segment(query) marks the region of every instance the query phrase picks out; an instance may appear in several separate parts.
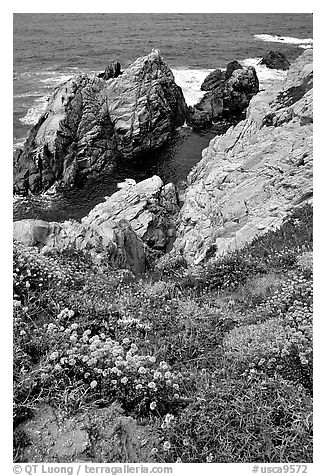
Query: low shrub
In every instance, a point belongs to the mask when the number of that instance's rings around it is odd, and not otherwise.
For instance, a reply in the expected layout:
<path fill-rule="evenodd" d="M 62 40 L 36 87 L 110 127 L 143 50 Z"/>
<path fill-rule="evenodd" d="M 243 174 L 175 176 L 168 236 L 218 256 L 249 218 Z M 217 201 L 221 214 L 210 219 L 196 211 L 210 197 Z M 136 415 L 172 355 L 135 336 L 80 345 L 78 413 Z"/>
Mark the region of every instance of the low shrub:
<path fill-rule="evenodd" d="M 280 378 L 263 378 L 258 375 L 242 380 L 216 380 L 214 387 L 208 390 L 191 404 L 179 415 L 169 419 L 168 425 L 162 425 L 161 444 L 156 450 L 158 461 L 170 462 L 199 463 L 212 462 L 216 463 L 283 462 L 312 462 L 311 444 L 312 440 L 312 403 L 302 387 L 290 383 Z"/>

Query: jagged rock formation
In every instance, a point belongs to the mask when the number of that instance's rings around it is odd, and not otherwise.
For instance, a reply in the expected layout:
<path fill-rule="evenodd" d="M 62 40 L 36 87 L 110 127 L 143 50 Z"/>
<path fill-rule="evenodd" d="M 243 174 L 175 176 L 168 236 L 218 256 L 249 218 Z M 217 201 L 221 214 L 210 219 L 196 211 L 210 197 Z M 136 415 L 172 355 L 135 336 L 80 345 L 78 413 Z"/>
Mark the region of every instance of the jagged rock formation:
<path fill-rule="evenodd" d="M 200 101 L 193 107 L 188 107 L 187 124 L 197 129 L 208 127 L 212 121 L 216 122 L 225 119 L 236 119 L 240 120 L 244 111 L 248 106 L 251 99 L 259 90 L 259 81 L 254 67 L 243 68 L 236 60 L 227 65 L 226 71 L 216 70 L 208 75 L 201 87 L 202 90 L 209 90 Z"/>
<path fill-rule="evenodd" d="M 271 69 L 276 69 L 285 70 L 289 69 L 290 65 L 290 62 L 289 62 L 284 54 L 278 51 L 271 51 L 266 55 L 265 55 L 259 63 Z"/>
<path fill-rule="evenodd" d="M 118 77 L 109 80 L 83 75 L 71 79 L 56 89 L 45 112 L 31 131 L 23 150 L 18 153 L 14 161 L 14 192 L 22 194 L 35 193 L 46 190 L 57 181 L 62 187 L 72 185 L 78 180 L 104 170 L 108 171 L 119 158 L 127 159 L 159 147 L 167 141 L 175 129 L 184 123 L 186 114 L 186 104 L 180 87 L 175 84 L 172 71 L 167 67 L 158 51 L 154 49 L 150 55 L 138 59 Z"/>
<path fill-rule="evenodd" d="M 228 130 L 225 135 L 215 137 L 203 152 L 203 158 L 187 177 L 189 185 L 185 195 L 185 200 L 178 219 L 177 236 L 172 253 L 182 253 L 190 263 L 198 263 L 205 258 L 208 251 L 212 251 L 218 255 L 240 248 L 253 239 L 274 227 L 278 227 L 293 209 L 311 200 L 312 194 L 312 126 L 313 119 L 312 102 L 312 50 L 306 50 L 290 67 L 287 78 L 283 84 L 281 82 L 268 91 L 263 91 L 253 98 L 247 112 L 247 118 Z"/>
<path fill-rule="evenodd" d="M 176 215 L 179 210 L 177 193 L 173 184 L 164 185 L 161 179 L 156 175 L 137 184 L 131 180 L 127 180 L 119 191 L 114 194 L 104 202 L 97 205 L 80 223 L 71 220 L 61 223 L 27 219 L 14 222 L 13 229 L 13 238 L 28 246 L 36 246 L 41 250 L 48 250 L 52 248 L 62 249 L 70 247 L 82 250 L 89 250 L 97 260 L 102 257 L 108 258 L 114 268 L 131 268 L 136 274 L 145 270 L 145 244 L 156 250 L 170 250 L 175 236 L 175 221 Z"/>
<path fill-rule="evenodd" d="M 226 72 L 221 70 L 222 69 L 217 69 L 210 73 L 205 79 L 201 86 L 201 90 L 205 91 L 209 91 L 215 88 L 225 81 L 229 79 L 233 72 L 238 69 L 243 69 L 241 65 L 238 61 L 235 60 L 227 64 Z"/>
<path fill-rule="evenodd" d="M 121 69 L 121 64 L 117 61 L 113 61 L 115 62 L 110 63 L 107 67 L 103 73 L 99 73 L 98 76 L 100 78 L 107 80 L 118 77 L 118 76 L 122 74 Z"/>

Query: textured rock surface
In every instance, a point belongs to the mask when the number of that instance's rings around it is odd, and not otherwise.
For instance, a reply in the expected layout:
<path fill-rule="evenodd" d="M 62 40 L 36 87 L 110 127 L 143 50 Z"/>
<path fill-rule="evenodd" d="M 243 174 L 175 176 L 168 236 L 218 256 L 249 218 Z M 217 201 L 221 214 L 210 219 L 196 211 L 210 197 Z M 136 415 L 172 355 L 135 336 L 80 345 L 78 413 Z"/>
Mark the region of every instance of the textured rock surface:
<path fill-rule="evenodd" d="M 225 119 L 241 119 L 243 112 L 248 106 L 251 99 L 259 90 L 259 82 L 254 67 L 243 68 L 236 60 L 227 65 L 227 69 L 225 73 L 217 70 L 209 75 L 205 80 L 201 88 L 210 89 L 199 102 L 193 108 L 188 108 L 187 123 L 197 128 L 203 128 L 209 125 L 209 121 L 219 121 Z"/>
<path fill-rule="evenodd" d="M 284 70 L 289 69 L 290 66 L 290 62 L 289 62 L 284 54 L 278 51 L 270 51 L 268 54 L 263 57 L 259 64 L 265 65 L 266 66 L 271 69 L 279 69 Z"/>
<path fill-rule="evenodd" d="M 135 157 L 142 152 L 153 150 L 168 140 L 175 128 L 183 124 L 186 116 L 186 104 L 180 87 L 175 84 L 172 72 L 167 66 L 156 49 L 149 55 L 138 59 L 118 77 L 109 80 L 83 75 L 71 79 L 56 89 L 43 115 L 31 131 L 22 151 L 14 157 L 14 192 L 25 194 L 29 192 L 36 193 L 46 189 L 59 180 L 61 186 L 73 185 L 77 180 L 103 170 L 109 170 L 118 159 Z"/>
<path fill-rule="evenodd" d="M 75 221 L 68 221 L 61 223 L 38 220 L 26 219 L 14 222 L 13 227 L 13 238 L 19 242 L 29 246 L 36 246 L 43 251 L 49 250 L 54 248 L 58 249 L 73 248 L 80 250 L 86 250 L 90 251 L 96 262 L 101 262 L 103 258 L 111 264 L 113 268 L 126 268 L 130 269 L 137 274 L 145 271 L 145 253 L 143 243 L 135 233 L 128 222 L 122 219 L 118 221 L 112 220 L 107 220 L 99 225 L 86 226 Z"/>
<path fill-rule="evenodd" d="M 201 90 L 205 91 L 209 91 L 217 87 L 222 83 L 229 79 L 233 72 L 237 69 L 243 69 L 241 65 L 238 61 L 235 60 L 227 64 L 226 71 L 222 71 L 221 69 L 217 69 L 213 71 L 206 77 L 201 86 Z"/>
<path fill-rule="evenodd" d="M 58 410 L 46 405 L 41 406 L 34 415 L 32 419 L 19 425 L 18 430 L 23 433 L 29 444 L 24 448 L 20 457 L 20 462 L 38 463 L 51 462 L 86 462 L 93 461 L 97 463 L 138 462 L 151 462 L 151 445 L 147 444 L 149 440 L 153 443 L 157 441 L 157 437 L 154 432 L 144 426 L 140 426 L 132 417 L 125 416 L 123 411 L 117 403 L 114 403 L 104 409 L 89 408 L 85 411 L 80 411 L 74 416 L 69 418 Z"/>
<path fill-rule="evenodd" d="M 98 259 L 102 256 L 109 259 L 114 268 L 130 268 L 137 273 L 144 271 L 145 265 L 144 242 L 152 248 L 165 251 L 171 249 L 175 236 L 175 220 L 179 209 L 177 192 L 174 185 L 170 184 L 165 185 L 157 175 L 136 184 L 133 180 L 128 179 L 120 185 L 121 189 L 110 197 L 104 202 L 99 204 L 79 223 L 75 221 L 66 221 L 62 223 L 28 219 L 14 222 L 13 227 L 13 238 L 28 246 L 36 246 L 41 250 L 72 247 L 83 250 L 89 250 Z"/>
<path fill-rule="evenodd" d="M 111 219 L 117 220 L 124 219 L 128 221 L 138 236 L 149 246 L 156 249 L 165 250 L 170 248 L 175 235 L 175 216 L 179 210 L 177 193 L 174 185 L 170 184 L 164 185 L 161 179 L 156 175 L 137 184 L 132 181 L 126 180 L 121 189 L 110 197 L 104 202 L 97 205 L 87 216 L 82 219 L 82 224 L 88 227 L 100 227 L 106 220 Z"/>
<path fill-rule="evenodd" d="M 218 86 L 221 82 L 225 81 L 225 72 L 220 69 L 216 69 L 210 73 L 209 74 L 204 80 L 201 86 L 201 90 L 204 91 L 209 91 L 213 89 Z"/>
<path fill-rule="evenodd" d="M 230 128 L 225 135 L 215 137 L 203 152 L 203 158 L 188 176 L 189 185 L 185 195 L 185 200 L 178 219 L 177 238 L 174 244 L 173 252 L 182 252 L 189 262 L 198 263 L 205 257 L 208 250 L 215 250 L 218 255 L 243 246 L 257 236 L 282 223 L 284 219 L 294 208 L 312 199 L 312 51 L 306 50 L 290 67 L 286 81 L 275 85 L 272 90 L 263 91 L 253 98 L 247 112 L 247 119 Z"/>

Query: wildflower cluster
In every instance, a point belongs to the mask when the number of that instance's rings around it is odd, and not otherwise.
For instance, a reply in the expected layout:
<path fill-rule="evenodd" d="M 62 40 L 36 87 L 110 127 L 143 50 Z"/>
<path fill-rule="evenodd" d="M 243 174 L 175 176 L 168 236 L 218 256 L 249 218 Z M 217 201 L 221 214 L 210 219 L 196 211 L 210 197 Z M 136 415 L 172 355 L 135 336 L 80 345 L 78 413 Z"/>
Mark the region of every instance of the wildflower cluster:
<path fill-rule="evenodd" d="M 157 362 L 155 356 L 142 354 L 135 343 L 128 338 L 124 338 L 121 342 L 113 339 L 103 332 L 95 336 L 90 329 L 83 330 L 76 322 L 65 327 L 52 323 L 44 325 L 42 329 L 36 332 L 38 338 L 42 337 L 43 348 L 50 349 L 46 353 L 34 375 L 35 380 L 39 379 L 43 386 L 52 386 L 56 381 L 56 388 L 64 387 L 69 382 L 77 382 L 83 386 L 89 397 L 90 393 L 94 392 L 102 398 L 119 401 L 125 409 L 131 410 L 136 408 L 141 414 L 149 411 L 160 411 L 177 401 L 180 397 L 180 391 L 181 373 L 177 374 L 171 370 L 170 366 L 164 361 Z M 65 308 L 57 317 L 59 322 L 66 315 L 73 316 L 74 312 Z M 30 336 L 21 328 L 18 334 L 18 339 L 27 342 Z"/>
<path fill-rule="evenodd" d="M 52 286 L 60 287 L 64 285 L 71 286 L 76 280 L 77 276 L 68 268 L 63 270 L 56 262 L 54 258 L 46 257 L 42 254 L 38 253 L 37 249 L 26 247 L 20 244 L 14 243 L 13 254 L 13 281 L 14 299 L 24 302 L 29 297 L 33 294 L 42 292 Z"/>

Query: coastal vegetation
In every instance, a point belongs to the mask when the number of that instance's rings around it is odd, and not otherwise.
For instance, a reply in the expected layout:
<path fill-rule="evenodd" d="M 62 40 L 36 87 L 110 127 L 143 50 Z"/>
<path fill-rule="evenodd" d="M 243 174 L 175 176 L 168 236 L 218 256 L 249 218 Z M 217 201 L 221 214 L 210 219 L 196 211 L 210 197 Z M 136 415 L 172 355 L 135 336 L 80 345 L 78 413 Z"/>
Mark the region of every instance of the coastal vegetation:
<path fill-rule="evenodd" d="M 198 266 L 189 266 L 181 255 L 170 259 L 168 254 L 152 264 L 145 274 L 136 276 L 129 270 L 114 270 L 109 261 L 95 265 L 87 250 L 65 249 L 42 252 L 15 242 L 13 270 L 14 290 L 14 461 L 179 462 L 237 462 L 312 462 L 312 206 L 305 205 L 294 212 L 278 230 L 270 231 L 242 249 L 222 257 L 209 257 Z M 67 443 L 58 449 L 55 442 L 53 425 L 48 425 L 46 434 L 36 437 L 32 429 L 50 410 L 55 414 Z M 83 427 L 77 427 L 78 418 L 83 420 Z"/>

